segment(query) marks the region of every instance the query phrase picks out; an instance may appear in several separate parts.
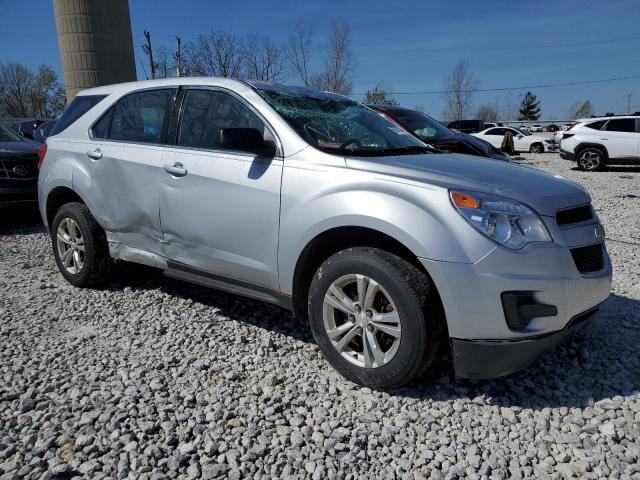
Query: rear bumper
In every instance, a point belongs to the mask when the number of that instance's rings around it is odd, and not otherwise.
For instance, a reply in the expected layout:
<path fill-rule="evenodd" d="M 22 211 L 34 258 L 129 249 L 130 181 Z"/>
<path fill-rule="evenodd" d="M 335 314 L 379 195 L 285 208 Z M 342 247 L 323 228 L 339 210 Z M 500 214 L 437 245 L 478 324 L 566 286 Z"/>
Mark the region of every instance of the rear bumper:
<path fill-rule="evenodd" d="M 564 150 L 561 149 L 559 153 L 559 154 L 561 158 L 566 160 L 573 161 L 575 160 L 575 156 L 574 153 Z"/>
<path fill-rule="evenodd" d="M 526 368 L 532 363 L 544 352 L 560 344 L 571 335 L 588 324 L 599 308 L 595 307 L 574 317 L 562 330 L 555 332 L 532 337 L 504 340 L 487 340 L 451 339 L 451 346 L 454 362 L 455 374 L 460 377 L 472 379 L 486 379 L 504 376 Z"/>

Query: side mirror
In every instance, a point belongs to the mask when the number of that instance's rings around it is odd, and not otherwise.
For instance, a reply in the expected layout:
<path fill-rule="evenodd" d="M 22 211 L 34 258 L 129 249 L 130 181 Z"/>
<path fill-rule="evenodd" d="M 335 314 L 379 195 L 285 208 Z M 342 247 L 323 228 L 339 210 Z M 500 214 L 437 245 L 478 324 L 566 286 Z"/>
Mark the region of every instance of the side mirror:
<path fill-rule="evenodd" d="M 522 134 L 518 134 L 517 137 L 518 139 L 522 139 L 523 137 L 523 135 Z"/>
<path fill-rule="evenodd" d="M 251 153 L 265 157 L 271 157 L 275 156 L 277 149 L 275 141 L 266 138 L 260 130 L 252 128 L 225 128 L 220 131 L 219 146 L 225 149 Z"/>

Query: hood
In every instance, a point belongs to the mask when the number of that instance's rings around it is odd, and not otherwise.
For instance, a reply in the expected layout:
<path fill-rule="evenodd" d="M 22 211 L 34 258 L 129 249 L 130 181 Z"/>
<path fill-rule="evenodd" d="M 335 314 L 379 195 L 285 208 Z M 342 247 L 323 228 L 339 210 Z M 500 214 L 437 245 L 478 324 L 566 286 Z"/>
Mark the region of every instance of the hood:
<path fill-rule="evenodd" d="M 556 210 L 590 202 L 590 198 L 587 192 L 577 184 L 530 167 L 522 166 L 507 162 L 500 162 L 482 157 L 458 154 L 421 154 L 378 157 L 347 157 L 346 162 L 350 168 L 384 174 L 446 188 L 461 189 L 497 194 L 517 200 L 528 205 L 542 215 L 555 216 Z"/>
<path fill-rule="evenodd" d="M 18 156 L 20 157 L 25 156 L 37 155 L 37 150 L 41 144 L 31 141 L 22 141 L 20 142 L 0 142 L 0 158 L 9 156 L 10 157 L 14 157 Z"/>

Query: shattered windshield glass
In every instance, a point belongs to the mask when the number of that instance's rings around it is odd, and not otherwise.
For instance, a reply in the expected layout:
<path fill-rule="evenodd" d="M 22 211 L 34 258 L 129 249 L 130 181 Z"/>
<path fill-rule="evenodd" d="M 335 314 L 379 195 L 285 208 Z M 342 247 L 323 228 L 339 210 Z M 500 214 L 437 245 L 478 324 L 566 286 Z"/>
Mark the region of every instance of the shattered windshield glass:
<path fill-rule="evenodd" d="M 428 147 L 405 131 L 366 107 L 352 100 L 334 95 L 310 91 L 299 91 L 279 90 L 272 88 L 257 88 L 258 92 L 287 122 L 301 137 L 311 145 L 328 153 L 344 155 L 362 155 L 366 156 L 423 153 Z"/>

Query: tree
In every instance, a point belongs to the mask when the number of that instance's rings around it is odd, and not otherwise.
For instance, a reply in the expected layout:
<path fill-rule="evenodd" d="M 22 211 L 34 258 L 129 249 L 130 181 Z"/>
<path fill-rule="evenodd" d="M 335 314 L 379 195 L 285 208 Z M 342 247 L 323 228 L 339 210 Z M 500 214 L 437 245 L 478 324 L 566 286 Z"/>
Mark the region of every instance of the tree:
<path fill-rule="evenodd" d="M 518 120 L 538 120 L 540 116 L 540 103 L 537 98 L 532 92 L 528 91 L 523 98 L 520 106 Z"/>
<path fill-rule="evenodd" d="M 363 103 L 368 104 L 391 105 L 398 105 L 398 103 L 387 91 L 381 84 L 377 84 L 373 89 L 367 91 L 364 98 Z"/>
<path fill-rule="evenodd" d="M 498 115 L 498 110 L 496 106 L 492 104 L 485 104 L 478 107 L 476 114 L 476 118 L 485 122 L 493 122 L 493 123 L 497 122 L 499 114 Z"/>
<path fill-rule="evenodd" d="M 165 46 L 159 46 L 156 50 L 153 56 L 155 64 L 155 78 L 166 78 L 173 77 L 174 73 L 173 56 Z"/>
<path fill-rule="evenodd" d="M 267 37 L 260 38 L 253 34 L 247 36 L 243 49 L 245 61 L 245 74 L 247 78 L 258 80 L 273 82 L 277 82 L 283 79 L 285 70 L 284 63 L 284 59 L 280 48 L 276 45 Z"/>
<path fill-rule="evenodd" d="M 579 101 L 574 103 L 569 109 L 567 113 L 568 118 L 572 120 L 579 118 L 584 118 L 588 117 L 593 114 L 593 109 L 591 104 L 589 100 L 583 102 Z"/>
<path fill-rule="evenodd" d="M 355 66 L 355 55 L 351 45 L 351 30 L 348 24 L 337 22 L 332 23 L 332 29 L 330 37 L 329 48 L 325 61 L 325 73 L 327 81 L 327 90 L 333 92 L 341 94 L 347 94 L 351 92 L 353 73 Z"/>
<path fill-rule="evenodd" d="M 64 87 L 59 83 L 56 73 L 50 66 L 42 65 L 35 74 L 24 65 L 15 63 L 9 64 L 0 64 L 0 109 L 6 115 L 13 117 L 29 117 L 52 118 L 60 114 L 66 103 Z"/>
<path fill-rule="evenodd" d="M 451 120 L 460 120 L 465 118 L 470 110 L 472 97 L 475 89 L 477 88 L 478 83 L 471 72 L 469 63 L 465 60 L 461 60 L 455 67 L 452 73 L 443 80 L 443 95 L 446 105 L 445 110 L 443 113 L 446 119 Z"/>
<path fill-rule="evenodd" d="M 186 61 L 191 72 L 195 76 L 214 76 L 234 78 L 238 78 L 242 75 L 243 59 L 244 61 L 242 43 L 235 35 L 227 32 L 213 32 L 208 35 L 199 35 L 198 39 L 194 42 L 189 42 L 185 48 L 185 55 Z"/>
<path fill-rule="evenodd" d="M 305 22 L 298 22 L 295 27 L 294 33 L 290 35 L 288 43 L 284 50 L 292 69 L 307 88 L 310 84 L 310 79 L 311 75 L 309 69 L 311 41 L 312 41 L 312 30 L 310 25 Z"/>
<path fill-rule="evenodd" d="M 518 115 L 518 111 L 521 100 L 520 96 L 516 96 L 512 91 L 509 91 L 504 97 L 501 103 L 500 112 L 499 116 L 506 120 L 515 120 Z"/>

